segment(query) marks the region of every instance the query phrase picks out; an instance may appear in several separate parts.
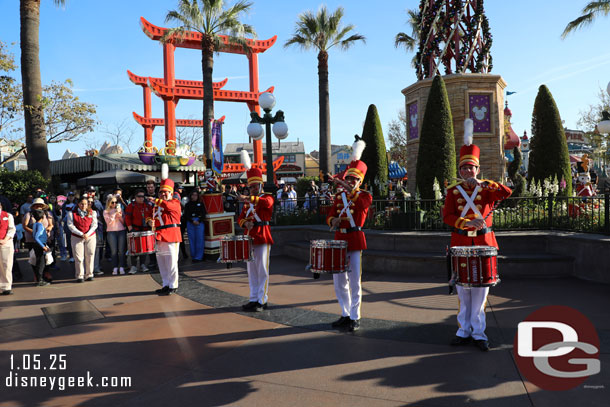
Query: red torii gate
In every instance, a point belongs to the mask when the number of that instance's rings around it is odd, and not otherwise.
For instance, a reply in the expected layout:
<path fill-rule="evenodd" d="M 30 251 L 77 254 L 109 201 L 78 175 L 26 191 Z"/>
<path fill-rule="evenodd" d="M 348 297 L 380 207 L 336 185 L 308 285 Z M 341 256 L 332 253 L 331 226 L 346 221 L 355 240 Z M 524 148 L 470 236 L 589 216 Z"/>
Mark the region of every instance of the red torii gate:
<path fill-rule="evenodd" d="M 204 125 L 202 120 L 189 120 L 175 119 L 175 107 L 180 99 L 188 99 L 203 100 L 203 82 L 197 81 L 175 79 L 174 60 L 174 50 L 178 47 L 200 50 L 202 37 L 199 32 L 187 31 L 182 38 L 163 43 L 164 78 L 157 78 L 138 76 L 127 70 L 128 78 L 135 84 L 143 87 L 144 117 L 133 112 L 134 118 L 144 128 L 145 140 L 145 145 L 152 145 L 152 133 L 155 126 L 165 125 L 165 141 L 176 140 L 176 126 L 195 127 Z M 275 43 L 277 36 L 264 41 L 247 39 L 247 43 L 251 50 L 247 54 L 239 44 L 230 43 L 228 36 L 220 35 L 223 46 L 220 52 L 246 55 L 249 62 L 249 79 L 250 91 L 231 91 L 222 89 L 227 82 L 227 77 L 222 81 L 213 84 L 214 101 L 229 101 L 246 103 L 250 111 L 255 111 L 260 114 L 260 108 L 258 104 L 259 91 L 258 65 L 258 53 L 264 52 Z M 141 17 L 141 25 L 144 32 L 151 39 L 159 41 L 168 29 L 156 26 Z M 151 111 L 151 90 L 164 101 L 164 119 L 152 118 Z M 262 141 L 253 140 L 254 162 L 261 165 L 263 161 L 262 150 Z M 264 92 L 272 92 L 275 88 L 271 87 Z"/>

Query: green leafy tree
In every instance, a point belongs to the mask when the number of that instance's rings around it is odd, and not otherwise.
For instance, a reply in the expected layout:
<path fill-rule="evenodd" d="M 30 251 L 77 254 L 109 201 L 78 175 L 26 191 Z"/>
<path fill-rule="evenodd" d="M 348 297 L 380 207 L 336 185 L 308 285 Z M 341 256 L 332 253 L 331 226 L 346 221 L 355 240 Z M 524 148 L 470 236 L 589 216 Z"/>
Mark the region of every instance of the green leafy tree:
<path fill-rule="evenodd" d="M 528 181 L 534 180 L 539 182 L 549 178 L 566 179 L 567 186 L 563 194 L 570 197 L 572 193 L 570 162 L 566 138 L 560 115 L 555 102 L 551 93 L 545 85 L 541 85 L 535 100 L 532 118 L 532 130 L 531 151 L 529 155 Z"/>
<path fill-rule="evenodd" d="M 18 203 L 22 203 L 26 201 L 27 196 L 38 188 L 42 188 L 43 190 L 47 190 L 51 179 L 43 177 L 39 171 L 33 170 L 23 171 L 23 170 L 12 172 L 0 167 L 0 195 L 5 195 L 11 202 Z"/>
<path fill-rule="evenodd" d="M 401 109 L 398 114 L 398 118 L 391 121 L 388 125 L 388 140 L 391 146 L 389 151 L 391 160 L 395 161 L 402 166 L 407 166 L 407 126 L 408 126 L 406 113 L 404 109 Z"/>
<path fill-rule="evenodd" d="M 377 197 L 383 197 L 387 196 L 388 180 L 388 170 L 387 153 L 381 124 L 376 106 L 372 103 L 368 109 L 362 133 L 362 139 L 366 142 L 366 147 L 363 152 L 361 159 L 368 167 L 364 182 L 372 188 L 373 195 Z"/>
<path fill-rule="evenodd" d="M 436 75 L 433 80 L 430 90 L 423 118 L 416 169 L 416 186 L 423 199 L 434 199 L 434 178 L 442 184 L 446 181 L 451 182 L 456 175 L 456 164 L 455 143 L 450 106 L 448 96 L 442 76 Z"/>
<path fill-rule="evenodd" d="M 45 178 L 50 178 L 50 164 L 47 146 L 42 98 L 42 86 L 40 69 L 39 50 L 40 0 L 20 0 L 20 36 L 23 103 L 25 122 L 25 139 L 28 152 L 27 158 L 28 168 L 32 170 L 39 170 Z M 64 5 L 66 0 L 54 0 L 55 6 Z"/>
<path fill-rule="evenodd" d="M 523 176 L 519 172 L 522 162 L 522 154 L 519 147 L 514 147 L 513 152 L 513 161 L 509 164 L 508 169 L 508 175 L 511 180 L 513 184 L 513 190 L 512 197 L 519 197 L 523 195 L 525 188 L 525 180 Z"/>
<path fill-rule="evenodd" d="M 54 82 L 50 85 L 43 87 L 42 97 L 40 99 L 44 115 L 46 143 L 59 143 L 76 141 L 81 135 L 93 131 L 96 124 L 95 113 L 96 115 L 96 106 L 89 103 L 83 102 L 76 96 L 74 96 L 72 89 L 73 83 L 67 79 L 64 83 Z M 29 151 L 27 148 L 27 143 L 22 143 L 21 133 L 12 133 L 10 140 L 18 143 L 20 146 L 14 149 L 13 153 L 8 157 L 3 160 L 0 164 L 5 164 L 15 159 L 23 152 L 27 151 L 29 159 Z"/>
<path fill-rule="evenodd" d="M 11 75 L 17 68 L 14 62 L 14 55 L 7 50 L 7 45 L 0 40 L 0 137 L 6 139 L 11 139 L 15 133 L 21 132 L 22 128 L 16 125 L 23 119 L 23 111 L 21 85 Z"/>
<path fill-rule="evenodd" d="M 561 36 L 564 40 L 569 34 L 579 29 L 589 25 L 600 15 L 607 16 L 610 12 L 610 0 L 603 0 L 599 1 L 594 1 L 590 2 L 582 9 L 581 16 L 568 23 Z"/>
<path fill-rule="evenodd" d="M 226 9 L 224 0 L 179 0 L 178 9 L 169 11 L 166 17 L 166 22 L 177 22 L 180 26 L 168 30 L 161 40 L 165 42 L 173 41 L 172 37 L 183 38 L 186 32 L 191 31 L 199 32 L 202 36 L 202 67 L 204 96 L 203 101 L 203 127 L 204 153 L 210 166 L 212 154 L 211 135 L 211 122 L 214 118 L 213 77 L 214 53 L 222 52 L 222 42 L 219 35 L 227 35 L 231 43 L 241 45 L 247 52 L 249 49 L 245 35 L 256 35 L 254 28 L 239 21 L 242 14 L 249 12 L 252 3 L 241 0 Z"/>
<path fill-rule="evenodd" d="M 344 9 L 340 6 L 334 13 L 330 14 L 325 6 L 321 6 L 317 14 L 307 11 L 299 15 L 294 34 L 283 46 L 287 47 L 294 44 L 305 50 L 314 49 L 318 51 L 319 120 L 320 168 L 325 173 L 331 171 L 329 167 L 331 151 L 330 115 L 329 96 L 328 63 L 328 50 L 337 45 L 345 51 L 358 41 L 365 41 L 365 37 L 359 34 L 349 34 L 356 27 L 351 24 L 341 27 L 341 20 L 344 15 Z"/>

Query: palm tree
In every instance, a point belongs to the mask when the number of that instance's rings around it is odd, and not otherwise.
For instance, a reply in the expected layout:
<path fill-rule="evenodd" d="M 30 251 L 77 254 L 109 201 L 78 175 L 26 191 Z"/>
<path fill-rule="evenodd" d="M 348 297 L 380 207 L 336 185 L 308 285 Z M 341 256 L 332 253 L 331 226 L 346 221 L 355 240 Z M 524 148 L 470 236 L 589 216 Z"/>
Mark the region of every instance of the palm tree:
<path fill-rule="evenodd" d="M 414 10 L 407 10 L 408 18 L 407 23 L 411 28 L 411 36 L 403 32 L 398 33 L 395 38 L 394 44 L 396 48 L 403 46 L 405 50 L 409 52 L 414 50 L 419 44 L 420 25 L 421 17 L 418 11 Z M 412 66 L 416 67 L 417 60 L 415 55 L 412 60 Z"/>
<path fill-rule="evenodd" d="M 177 21 L 181 26 L 169 29 L 161 39 L 163 41 L 170 41 L 173 36 L 180 38 L 188 31 L 196 31 L 202 35 L 202 65 L 204 96 L 203 101 L 203 117 L 204 151 L 209 168 L 211 164 L 212 150 L 211 139 L 211 122 L 214 118 L 214 104 L 212 80 L 213 76 L 214 52 L 221 52 L 222 42 L 219 35 L 227 35 L 231 43 L 240 44 L 246 51 L 250 49 L 246 42 L 245 34 L 256 35 L 254 28 L 239 21 L 240 14 L 249 12 L 252 3 L 241 0 L 225 10 L 224 0 L 179 0 L 178 10 L 169 11 L 166 17 L 166 22 Z"/>
<path fill-rule="evenodd" d="M 566 38 L 568 34 L 569 34 L 578 29 L 588 25 L 592 23 L 598 15 L 602 15 L 607 16 L 610 12 L 610 0 L 602 0 L 598 1 L 594 1 L 590 2 L 584 7 L 582 11 L 582 15 L 574 20 L 568 23 L 563 32 L 561 36 L 562 38 Z"/>
<path fill-rule="evenodd" d="M 20 0 L 20 33 L 21 65 L 23 98 L 28 170 L 39 170 L 45 178 L 50 178 L 50 165 L 47 146 L 43 107 L 39 52 L 40 0 Z M 54 0 L 55 6 L 65 5 L 65 0 Z"/>
<path fill-rule="evenodd" d="M 344 27 L 340 26 L 341 20 L 345 12 L 341 6 L 332 14 L 328 13 L 326 6 L 322 6 L 316 15 L 309 11 L 299 14 L 294 35 L 284 44 L 284 48 L 296 43 L 303 49 L 318 49 L 319 103 L 320 158 L 320 167 L 322 171 L 328 172 L 331 152 L 329 93 L 328 72 L 328 50 L 338 44 L 344 51 L 357 41 L 365 41 L 365 37 L 358 34 L 347 35 L 356 27 L 350 24 Z"/>

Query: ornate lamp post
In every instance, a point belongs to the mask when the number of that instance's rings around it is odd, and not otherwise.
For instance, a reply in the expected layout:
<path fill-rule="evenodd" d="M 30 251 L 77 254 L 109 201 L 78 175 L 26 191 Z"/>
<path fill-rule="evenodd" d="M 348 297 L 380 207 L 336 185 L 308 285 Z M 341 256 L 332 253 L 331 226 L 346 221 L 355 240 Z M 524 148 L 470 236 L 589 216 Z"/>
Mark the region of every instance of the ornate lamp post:
<path fill-rule="evenodd" d="M 599 133 L 606 134 L 610 134 L 610 113 L 607 113 L 609 112 L 605 110 L 603 111 L 602 112 L 602 120 L 597 124 L 597 128 L 599 132 Z M 602 168 L 602 176 L 606 176 L 605 160 L 604 159 L 604 164 Z M 608 94 L 610 94 L 610 83 L 608 83 L 607 87 L 606 91 L 607 89 Z"/>
<path fill-rule="evenodd" d="M 273 117 L 270 110 L 275 106 L 275 98 L 271 92 L 265 92 L 260 95 L 259 100 L 259 104 L 264 111 L 263 117 L 261 117 L 255 112 L 251 112 L 251 121 L 247 127 L 247 132 L 250 137 L 255 140 L 262 140 L 266 135 L 266 171 L 267 181 L 265 185 L 266 192 L 274 193 L 276 188 L 274 182 L 274 176 L 272 150 L 271 130 L 279 140 L 285 139 L 288 135 L 288 127 L 284 121 L 284 112 L 279 109 Z M 262 124 L 265 124 L 265 131 L 263 131 Z M 271 126 L 273 123 L 273 130 Z"/>

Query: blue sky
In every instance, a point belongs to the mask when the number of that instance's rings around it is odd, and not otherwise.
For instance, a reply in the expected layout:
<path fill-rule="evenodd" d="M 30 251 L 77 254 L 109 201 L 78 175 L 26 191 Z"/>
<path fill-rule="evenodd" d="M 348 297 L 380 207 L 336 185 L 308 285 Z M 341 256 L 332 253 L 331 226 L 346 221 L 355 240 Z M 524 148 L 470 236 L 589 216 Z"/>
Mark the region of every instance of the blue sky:
<path fill-rule="evenodd" d="M 97 104 L 98 118 L 102 125 L 115 125 L 125 120 L 137 130 L 134 149 L 143 142 L 143 132 L 132 119 L 132 111 L 143 114 L 142 89 L 128 81 L 126 70 L 145 76 L 161 77 L 163 73 L 161 46 L 144 35 L 139 24 L 140 15 L 155 25 L 165 26 L 165 14 L 177 4 L 174 0 L 109 0 L 103 1 L 69 0 L 65 8 L 56 8 L 51 0 L 41 0 L 40 55 L 43 84 L 70 78 L 81 100 Z M 596 102 L 599 88 L 605 89 L 610 77 L 610 51 L 605 46 L 610 35 L 610 20 L 601 16 L 596 23 L 561 40 L 560 35 L 567 22 L 578 16 L 586 0 L 519 0 L 507 1 L 487 0 L 485 7 L 494 41 L 491 50 L 495 62 L 492 73 L 502 75 L 508 84 L 507 90 L 518 92 L 508 98 L 513 115 L 513 128 L 521 136 L 526 129 L 530 133 L 532 110 L 538 87 L 545 83 L 552 92 L 566 126 L 575 129 L 579 112 Z M 330 10 L 342 5 L 345 9 L 344 21 L 356 25 L 356 31 L 367 38 L 366 44 L 359 43 L 347 51 L 332 48 L 329 58 L 332 144 L 351 144 L 354 134 L 360 134 L 368 106 L 372 103 L 377 106 L 384 129 L 405 105 L 401 90 L 417 81 L 409 62 L 414 55 L 393 47 L 394 36 L 401 31 L 408 31 L 405 9 L 418 7 L 419 0 L 378 0 L 326 1 Z M 242 20 L 256 27 L 259 40 L 278 35 L 276 45 L 259 56 L 260 89 L 275 86 L 276 108 L 284 111 L 290 131 L 287 141 L 304 141 L 307 152 L 318 148 L 318 121 L 317 60 L 315 52 L 282 47 L 293 32 L 297 15 L 306 10 L 317 10 L 321 1 L 255 0 L 251 13 Z M 214 109 L 218 117 L 225 115 L 224 142 L 247 142 L 248 109 L 241 103 L 217 102 Z M 247 61 L 244 56 L 223 54 L 215 58 L 214 80 L 229 79 L 225 90 L 248 90 Z M 19 42 L 19 0 L 0 0 L 0 39 L 8 43 Z M 176 78 L 201 80 L 201 57 L 198 51 L 179 49 L 176 53 Z M 177 118 L 201 117 L 202 102 L 183 100 L 177 107 Z M 78 142 L 49 145 L 50 159 L 59 159 L 67 147 L 82 155 L 86 145 L 84 139 Z M 153 117 L 163 117 L 162 102 L 153 95 Z M 156 129 L 154 135 L 155 145 L 162 146 L 163 129 Z M 87 140 L 105 137 L 100 131 L 85 136 Z M 17 43 L 12 48 L 18 62 L 20 53 Z"/>

